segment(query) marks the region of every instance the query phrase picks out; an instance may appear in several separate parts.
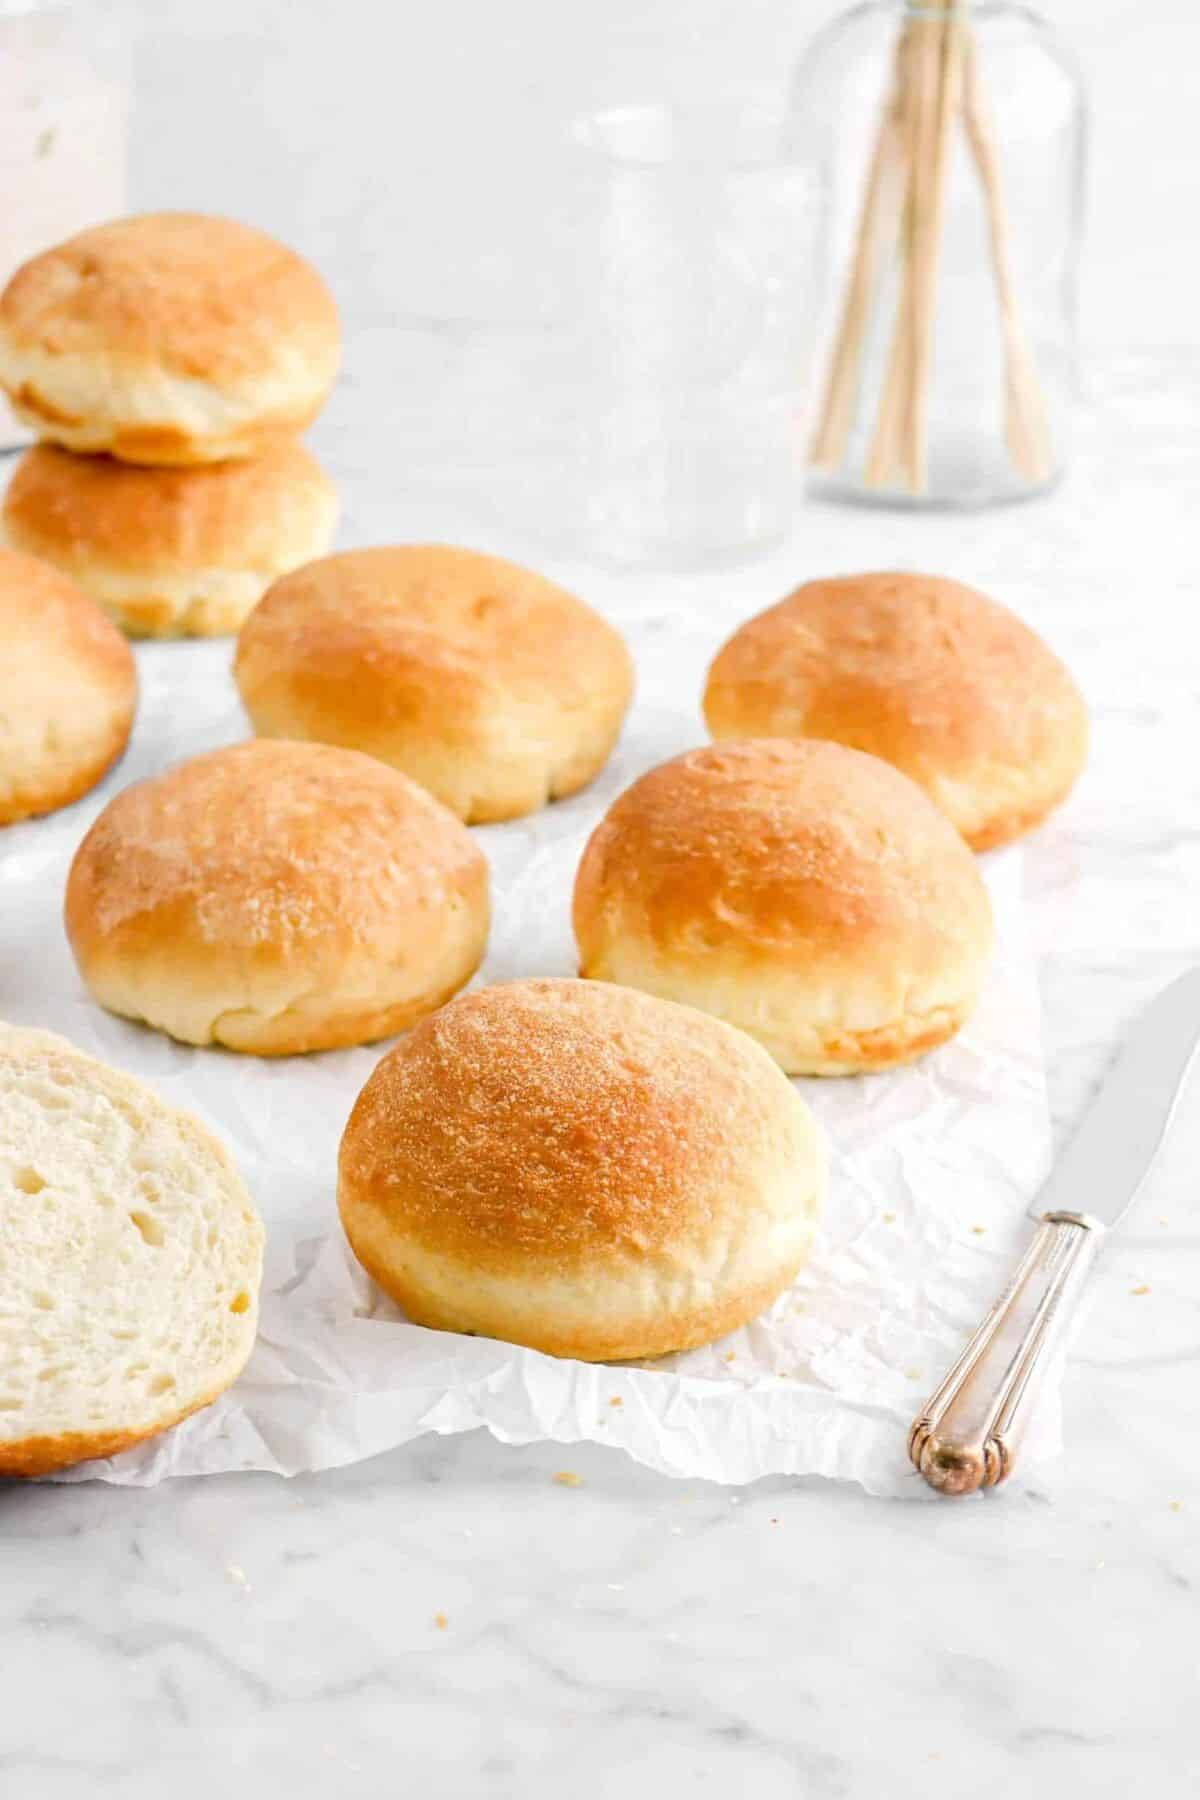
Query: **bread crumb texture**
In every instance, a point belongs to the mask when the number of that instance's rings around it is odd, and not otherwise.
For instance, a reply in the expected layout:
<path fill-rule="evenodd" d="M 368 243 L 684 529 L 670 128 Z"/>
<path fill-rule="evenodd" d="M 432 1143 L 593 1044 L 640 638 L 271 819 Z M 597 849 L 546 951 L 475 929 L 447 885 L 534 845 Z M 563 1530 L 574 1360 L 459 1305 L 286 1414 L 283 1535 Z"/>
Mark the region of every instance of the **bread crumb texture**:
<path fill-rule="evenodd" d="M 51 1035 L 0 1026 L 0 1475 L 38 1475 L 86 1458 L 113 1455 L 210 1402 L 234 1380 L 250 1354 L 256 1331 L 263 1242 L 261 1223 L 227 1151 L 194 1118 L 167 1106 L 142 1084 L 83 1055 Z"/>

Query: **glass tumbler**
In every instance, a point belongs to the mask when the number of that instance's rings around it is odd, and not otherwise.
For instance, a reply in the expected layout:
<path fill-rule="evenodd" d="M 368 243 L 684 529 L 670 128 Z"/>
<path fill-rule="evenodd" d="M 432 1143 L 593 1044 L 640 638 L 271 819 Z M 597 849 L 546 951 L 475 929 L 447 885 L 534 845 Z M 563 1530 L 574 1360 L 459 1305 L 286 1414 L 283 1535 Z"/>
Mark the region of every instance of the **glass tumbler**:
<path fill-rule="evenodd" d="M 23 262 L 86 227 L 121 214 L 126 208 L 127 133 L 130 89 L 126 35 L 117 9 L 98 0 L 71 5 L 39 0 L 0 0 L 0 289 Z M 29 441 L 0 395 L 0 451 Z"/>
<path fill-rule="evenodd" d="M 786 536 L 802 491 L 807 423 L 808 277 L 814 178 L 785 154 L 783 118 L 754 102 L 684 108 L 631 104 L 576 119 L 572 133 L 580 164 L 572 340 L 573 432 L 571 534 L 583 551 L 617 563 L 683 567 L 740 559 Z"/>

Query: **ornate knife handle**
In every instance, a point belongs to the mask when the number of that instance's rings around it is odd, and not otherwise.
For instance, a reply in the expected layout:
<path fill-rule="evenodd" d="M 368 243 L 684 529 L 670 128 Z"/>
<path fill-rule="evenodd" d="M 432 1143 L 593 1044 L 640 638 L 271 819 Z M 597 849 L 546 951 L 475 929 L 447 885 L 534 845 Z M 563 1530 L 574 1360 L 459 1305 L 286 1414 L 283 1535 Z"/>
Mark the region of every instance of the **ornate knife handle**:
<path fill-rule="evenodd" d="M 958 1495 L 998 1484 L 1010 1475 L 1022 1431 L 1034 1403 L 1038 1381 L 1065 1331 L 1105 1229 L 1100 1222 L 1081 1212 L 1047 1212 L 1022 1262 L 958 1360 L 915 1421 L 909 1436 L 909 1457 L 926 1481 L 940 1492 Z"/>

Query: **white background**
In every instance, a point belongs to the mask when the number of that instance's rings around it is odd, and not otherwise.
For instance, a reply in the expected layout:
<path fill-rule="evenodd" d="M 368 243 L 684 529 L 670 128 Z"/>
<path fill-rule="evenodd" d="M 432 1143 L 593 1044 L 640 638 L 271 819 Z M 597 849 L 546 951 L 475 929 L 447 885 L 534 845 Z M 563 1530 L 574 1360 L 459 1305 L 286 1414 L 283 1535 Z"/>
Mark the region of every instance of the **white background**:
<path fill-rule="evenodd" d="M 739 83 L 782 92 L 801 47 L 839 9 L 825 0 L 361 0 L 157 0 L 143 8 L 135 201 L 227 211 L 269 227 L 337 270 L 339 296 L 352 323 L 378 322 L 400 314 L 467 313 L 488 293 L 488 253 L 498 248 L 498 220 L 517 232 L 537 227 L 521 203 L 521 182 L 540 177 L 565 118 L 590 105 L 663 96 L 697 98 Z M 1200 97 L 1200 11 L 1187 0 L 1052 0 L 1043 9 L 1079 54 L 1093 98 L 1094 148 L 1084 304 L 1084 339 L 1095 349 L 1194 342 L 1199 198 L 1197 101 Z"/>

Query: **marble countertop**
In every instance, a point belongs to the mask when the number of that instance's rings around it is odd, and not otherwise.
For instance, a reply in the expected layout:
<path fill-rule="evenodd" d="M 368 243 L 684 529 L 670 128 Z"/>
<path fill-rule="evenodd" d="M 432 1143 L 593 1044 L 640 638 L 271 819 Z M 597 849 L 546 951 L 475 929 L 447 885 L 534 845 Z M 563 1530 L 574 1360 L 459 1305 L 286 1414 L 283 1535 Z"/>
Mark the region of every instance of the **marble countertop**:
<path fill-rule="evenodd" d="M 0 1792 L 30 1800 L 210 1794 L 504 1796 L 634 1800 L 682 1789 L 776 1800 L 891 1800 L 945 1787 L 983 1799 L 1070 1793 L 1121 1800 L 1141 1786 L 1168 1798 L 1196 1792 L 1200 1763 L 1191 1718 L 1200 1676 L 1194 1616 L 1200 1573 L 1200 1437 L 1195 1428 L 1200 1325 L 1200 1217 L 1179 1159 L 1128 1243 L 1110 1254 L 1066 1373 L 1066 1454 L 1036 1491 L 928 1505 L 871 1501 L 852 1488 L 774 1480 L 740 1491 L 663 1480 L 598 1447 L 508 1449 L 485 1438 L 429 1439 L 355 1469 L 287 1483 L 256 1475 L 170 1483 L 154 1490 L 11 1485 L 0 1492 Z M 571 580 L 616 616 L 650 615 L 667 584 L 687 579 L 700 609 L 734 584 L 747 613 L 805 574 L 858 566 L 934 566 L 990 589 L 1038 624 L 1076 669 L 1094 710 L 1093 764 L 1069 808 L 1029 844 L 1027 890 L 1041 966 L 1046 1052 L 1056 1130 L 1070 1127 L 1137 1004 L 1200 954 L 1200 757 L 1196 756 L 1200 573 L 1191 514 L 1200 490 L 1200 354 L 1127 354 L 1096 365 L 1072 478 L 1046 501 L 988 515 L 927 517 L 808 506 L 787 549 L 735 573 L 638 578 L 571 567 L 493 517 L 471 533 Z M 350 502 L 342 541 L 464 533 L 463 495 L 447 497 L 367 429 L 352 356 L 349 378 L 315 437 Z"/>

